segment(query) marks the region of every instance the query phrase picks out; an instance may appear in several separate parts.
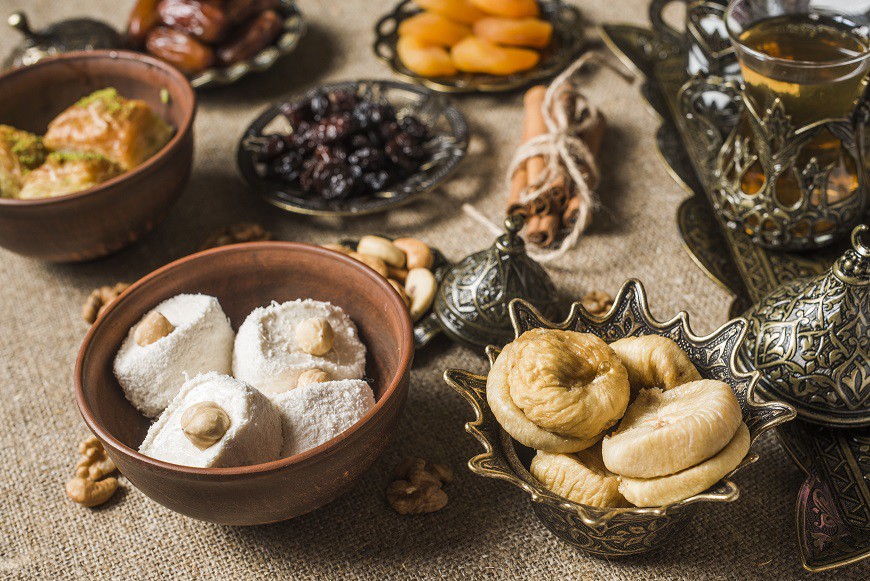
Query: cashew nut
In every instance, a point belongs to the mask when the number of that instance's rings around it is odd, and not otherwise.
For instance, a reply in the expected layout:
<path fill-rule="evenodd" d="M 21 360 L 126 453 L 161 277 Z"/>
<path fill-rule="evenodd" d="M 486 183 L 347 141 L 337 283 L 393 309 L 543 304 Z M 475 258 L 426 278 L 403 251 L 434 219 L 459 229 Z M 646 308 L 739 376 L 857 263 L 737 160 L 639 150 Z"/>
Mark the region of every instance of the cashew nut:
<path fill-rule="evenodd" d="M 409 298 L 404 288 L 401 283 L 396 280 L 392 279 L 388 279 L 388 281 L 392 287 L 396 290 L 405 304 L 407 308 L 410 308 L 411 303 Z"/>
<path fill-rule="evenodd" d="M 394 267 L 387 265 L 388 274 L 388 278 L 396 280 L 404 284 L 407 277 L 408 271 L 407 269 Z"/>
<path fill-rule="evenodd" d="M 212 401 L 204 401 L 193 405 L 186 409 L 181 418 L 181 428 L 188 440 L 200 450 L 205 450 L 219 441 L 226 433 L 231 425 L 231 421 L 227 413 L 216 403 Z"/>
<path fill-rule="evenodd" d="M 143 319 L 136 328 L 134 332 L 134 339 L 139 346 L 146 346 L 154 343 L 160 339 L 167 336 L 174 331 L 175 327 L 160 313 L 156 311 L 150 311 Z"/>
<path fill-rule="evenodd" d="M 322 247 L 331 250 L 347 255 L 353 251 L 351 249 L 341 244 L 335 244 L 329 243 L 331 244 L 323 244 Z"/>
<path fill-rule="evenodd" d="M 394 245 L 391 241 L 385 238 L 377 236 L 368 235 L 362 237 L 357 246 L 357 252 L 379 258 L 386 264 L 399 268 L 405 267 L 406 259 L 405 253 Z"/>
<path fill-rule="evenodd" d="M 86 507 L 93 507 L 105 503 L 114 493 L 118 487 L 118 482 L 116 478 L 112 477 L 106 478 L 102 480 L 95 481 L 78 476 L 67 482 L 66 487 L 67 494 L 73 501 Z"/>
<path fill-rule="evenodd" d="M 323 356 L 332 349 L 334 341 L 334 331 L 331 325 L 327 319 L 317 317 L 304 320 L 298 324 L 295 330 L 295 336 L 297 343 L 302 350 L 306 353 L 317 356 Z"/>
<path fill-rule="evenodd" d="M 383 277 L 388 278 L 389 277 L 388 268 L 384 261 L 377 257 L 357 252 L 350 252 L 349 256 L 370 267 Z"/>
<path fill-rule="evenodd" d="M 432 272 L 424 268 L 417 268 L 409 271 L 405 286 L 405 290 L 410 299 L 411 303 L 409 308 L 411 319 L 415 322 L 421 318 L 431 307 L 434 301 L 438 286 L 437 282 Z"/>
<path fill-rule="evenodd" d="M 300 375 L 297 381 L 297 387 L 302 387 L 313 384 L 327 382 L 331 380 L 329 374 L 319 369 L 315 368 L 315 369 L 306 370 Z"/>
<path fill-rule="evenodd" d="M 427 244 L 420 240 L 415 238 L 397 238 L 392 244 L 405 253 L 406 257 L 407 267 L 409 270 L 417 268 L 422 268 L 431 269 L 433 265 L 434 259 L 433 253 Z"/>

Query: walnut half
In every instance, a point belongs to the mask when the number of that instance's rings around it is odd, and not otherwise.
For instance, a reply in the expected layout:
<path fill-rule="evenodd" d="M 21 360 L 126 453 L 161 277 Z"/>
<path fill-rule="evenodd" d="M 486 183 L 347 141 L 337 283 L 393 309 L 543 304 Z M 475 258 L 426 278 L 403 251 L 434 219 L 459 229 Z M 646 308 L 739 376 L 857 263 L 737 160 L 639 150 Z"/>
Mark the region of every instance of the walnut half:
<path fill-rule="evenodd" d="M 445 507 L 448 501 L 448 496 L 442 489 L 443 485 L 452 482 L 453 474 L 449 467 L 438 463 L 431 463 L 419 458 L 406 458 L 396 468 L 394 472 L 394 480 L 387 489 L 386 493 L 387 501 L 396 512 L 403 515 L 429 513 L 438 511 Z"/>

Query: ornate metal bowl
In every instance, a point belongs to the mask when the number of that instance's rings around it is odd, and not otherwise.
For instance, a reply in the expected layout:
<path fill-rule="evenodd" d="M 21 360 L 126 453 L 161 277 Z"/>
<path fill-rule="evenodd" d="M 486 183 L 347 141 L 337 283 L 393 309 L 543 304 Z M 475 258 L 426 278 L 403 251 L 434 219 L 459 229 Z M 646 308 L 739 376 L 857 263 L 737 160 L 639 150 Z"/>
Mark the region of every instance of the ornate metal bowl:
<path fill-rule="evenodd" d="M 387 63 L 395 73 L 408 80 L 422 84 L 436 91 L 463 93 L 475 92 L 490 93 L 510 91 L 554 76 L 569 65 L 578 55 L 585 42 L 580 14 L 576 7 L 564 3 L 560 0 L 540 0 L 541 18 L 553 24 L 553 39 L 551 45 L 542 51 L 540 63 L 532 69 L 508 76 L 464 73 L 450 77 L 427 78 L 414 73 L 403 64 L 397 54 L 398 28 L 402 21 L 421 11 L 411 0 L 404 0 L 377 23 L 375 28 L 376 38 L 373 48 L 376 55 Z"/>
<path fill-rule="evenodd" d="M 291 130 L 281 114 L 281 104 L 273 105 L 258 117 L 243 134 L 237 154 L 238 166 L 245 180 L 269 203 L 290 212 L 313 215 L 332 216 L 354 216 L 381 212 L 409 202 L 414 198 L 437 187 L 454 171 L 464 156 L 468 145 L 468 127 L 463 114 L 449 99 L 425 88 L 400 82 L 384 80 L 360 80 L 334 83 L 316 88 L 305 94 L 309 99 L 315 91 L 353 90 L 365 98 L 388 103 L 393 106 L 400 117 L 413 114 L 427 126 L 432 137 L 426 145 L 430 152 L 430 159 L 415 173 L 402 182 L 373 195 L 356 197 L 345 200 L 328 201 L 299 189 L 297 185 L 267 176 L 264 165 L 255 162 L 255 153 L 264 135 Z"/>
<path fill-rule="evenodd" d="M 214 67 L 206 69 L 190 77 L 190 83 L 195 89 L 217 87 L 233 83 L 252 72 L 261 72 L 271 68 L 279 58 L 294 51 L 305 32 L 305 24 L 300 11 L 294 0 L 280 0 L 280 6 L 277 10 L 284 19 L 282 31 L 273 43 L 249 59 L 224 67 Z"/>
<path fill-rule="evenodd" d="M 701 502 L 733 502 L 739 497 L 739 488 L 729 479 L 735 472 L 759 458 L 751 451 L 735 470 L 705 492 L 664 507 L 605 509 L 576 504 L 551 492 L 529 474 L 528 467 L 535 452 L 512 439 L 500 426 L 489 408 L 486 398 L 486 377 L 461 370 L 447 370 L 444 379 L 470 403 L 475 413 L 475 420 L 466 424 L 466 430 L 481 443 L 485 451 L 469 460 L 469 468 L 480 476 L 507 480 L 531 496 L 533 509 L 545 526 L 562 540 L 593 556 L 611 558 L 643 553 L 663 545 L 689 520 Z M 735 352 L 745 333 L 746 321 L 740 318 L 730 321 L 709 336 L 699 338 L 690 331 L 687 313 L 681 312 L 668 322 L 658 322 L 649 312 L 644 289 L 638 281 L 629 279 L 620 290 L 610 311 L 602 316 L 591 315 L 578 303 L 574 303 L 566 320 L 560 323 L 549 322 L 524 301 L 516 300 L 510 304 L 510 316 L 517 336 L 533 328 L 561 329 L 592 333 L 609 342 L 625 337 L 655 334 L 670 337 L 687 353 L 703 377 L 724 381 L 734 389 L 743 411 L 743 417 L 754 441 L 764 432 L 795 417 L 795 409 L 784 403 L 760 403 L 753 397 L 759 374 L 740 373 L 735 366 Z M 487 353 L 491 365 L 496 360 L 499 350 L 489 346 Z"/>

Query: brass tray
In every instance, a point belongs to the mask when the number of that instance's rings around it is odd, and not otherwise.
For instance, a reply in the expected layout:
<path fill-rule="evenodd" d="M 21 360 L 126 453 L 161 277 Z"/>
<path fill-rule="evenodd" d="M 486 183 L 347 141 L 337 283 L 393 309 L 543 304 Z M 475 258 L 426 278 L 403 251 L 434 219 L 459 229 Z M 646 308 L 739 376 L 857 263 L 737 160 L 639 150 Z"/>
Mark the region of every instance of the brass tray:
<path fill-rule="evenodd" d="M 642 94 L 662 123 L 657 133 L 658 149 L 667 170 L 691 195 L 679 208 L 677 218 L 678 229 L 685 248 L 691 257 L 708 276 L 735 296 L 729 313 L 734 318 L 781 285 L 797 278 L 817 275 L 828 269 L 847 247 L 849 240 L 843 240 L 821 251 L 791 253 L 760 248 L 742 231 L 729 228 L 713 209 L 711 201 L 712 177 L 703 172 L 705 153 L 712 143 L 703 129 L 684 115 L 677 96 L 690 75 L 686 72 L 687 50 L 685 39 L 664 24 L 659 13 L 666 2 L 653 0 L 650 7 L 651 29 L 622 25 L 605 25 L 599 29 L 605 43 L 626 64 L 643 76 Z M 805 568 L 812 571 L 834 568 L 870 557 L 870 516 L 863 522 L 856 515 L 870 513 L 870 495 L 868 491 L 870 430 L 831 430 L 796 421 L 777 428 L 779 439 L 792 458 L 809 475 L 798 496 L 796 523 L 802 561 Z M 831 458 L 841 458 L 842 462 L 826 462 Z"/>
<path fill-rule="evenodd" d="M 464 73 L 449 77 L 426 78 L 411 71 L 400 61 L 397 52 L 398 28 L 402 21 L 421 11 L 411 0 L 402 0 L 392 11 L 379 20 L 375 27 L 376 40 L 373 46 L 374 53 L 389 65 L 394 72 L 407 81 L 419 83 L 433 90 L 450 93 L 493 93 L 511 91 L 556 76 L 579 56 L 585 41 L 581 17 L 577 8 L 558 0 L 540 0 L 541 18 L 553 24 L 553 39 L 550 46 L 541 51 L 541 60 L 533 69 L 506 76 Z"/>

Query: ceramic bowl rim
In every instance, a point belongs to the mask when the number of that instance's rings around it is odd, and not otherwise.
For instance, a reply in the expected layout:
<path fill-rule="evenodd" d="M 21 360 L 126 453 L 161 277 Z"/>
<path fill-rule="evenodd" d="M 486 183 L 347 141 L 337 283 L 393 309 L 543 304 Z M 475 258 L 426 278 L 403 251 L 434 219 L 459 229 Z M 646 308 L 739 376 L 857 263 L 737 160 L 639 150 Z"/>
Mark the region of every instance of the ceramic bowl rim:
<path fill-rule="evenodd" d="M 116 49 L 105 49 L 90 51 L 78 51 L 66 53 L 42 59 L 33 64 L 13 69 L 0 74 L 0 85 L 12 77 L 29 74 L 39 68 L 53 67 L 58 64 L 86 60 L 99 60 L 126 61 L 129 65 L 129 72 L 144 66 L 156 67 L 168 74 L 179 87 L 190 99 L 192 106 L 182 110 L 183 120 L 170 140 L 158 151 L 139 165 L 92 188 L 61 196 L 25 200 L 0 197 L 0 206 L 17 207 L 28 207 L 52 205 L 56 206 L 77 201 L 83 198 L 103 193 L 128 181 L 155 170 L 159 164 L 179 149 L 191 134 L 197 107 L 196 93 L 182 73 L 167 63 L 148 55 L 133 51 Z"/>
<path fill-rule="evenodd" d="M 74 384 L 77 406 L 88 428 L 115 453 L 164 472 L 191 477 L 225 479 L 261 476 L 280 471 L 295 465 L 302 465 L 317 457 L 327 455 L 330 451 L 361 430 L 386 408 L 387 401 L 401 394 L 399 388 L 412 365 L 414 353 L 412 324 L 404 303 L 388 282 L 369 267 L 336 251 L 298 242 L 268 241 L 229 245 L 199 252 L 176 260 L 146 275 L 134 283 L 113 302 L 91 327 L 84 339 L 77 356 L 74 373 Z M 270 251 L 310 253 L 362 272 L 383 292 L 385 301 L 404 316 L 400 317 L 401 335 L 399 364 L 386 383 L 387 387 L 372 409 L 360 420 L 349 429 L 321 445 L 300 454 L 264 463 L 230 468 L 197 468 L 175 464 L 151 458 L 124 444 L 98 422 L 85 400 L 83 383 L 84 363 L 103 326 L 115 310 L 125 307 L 130 295 L 171 273 L 177 274 L 196 262 L 226 255 L 252 251 Z"/>

